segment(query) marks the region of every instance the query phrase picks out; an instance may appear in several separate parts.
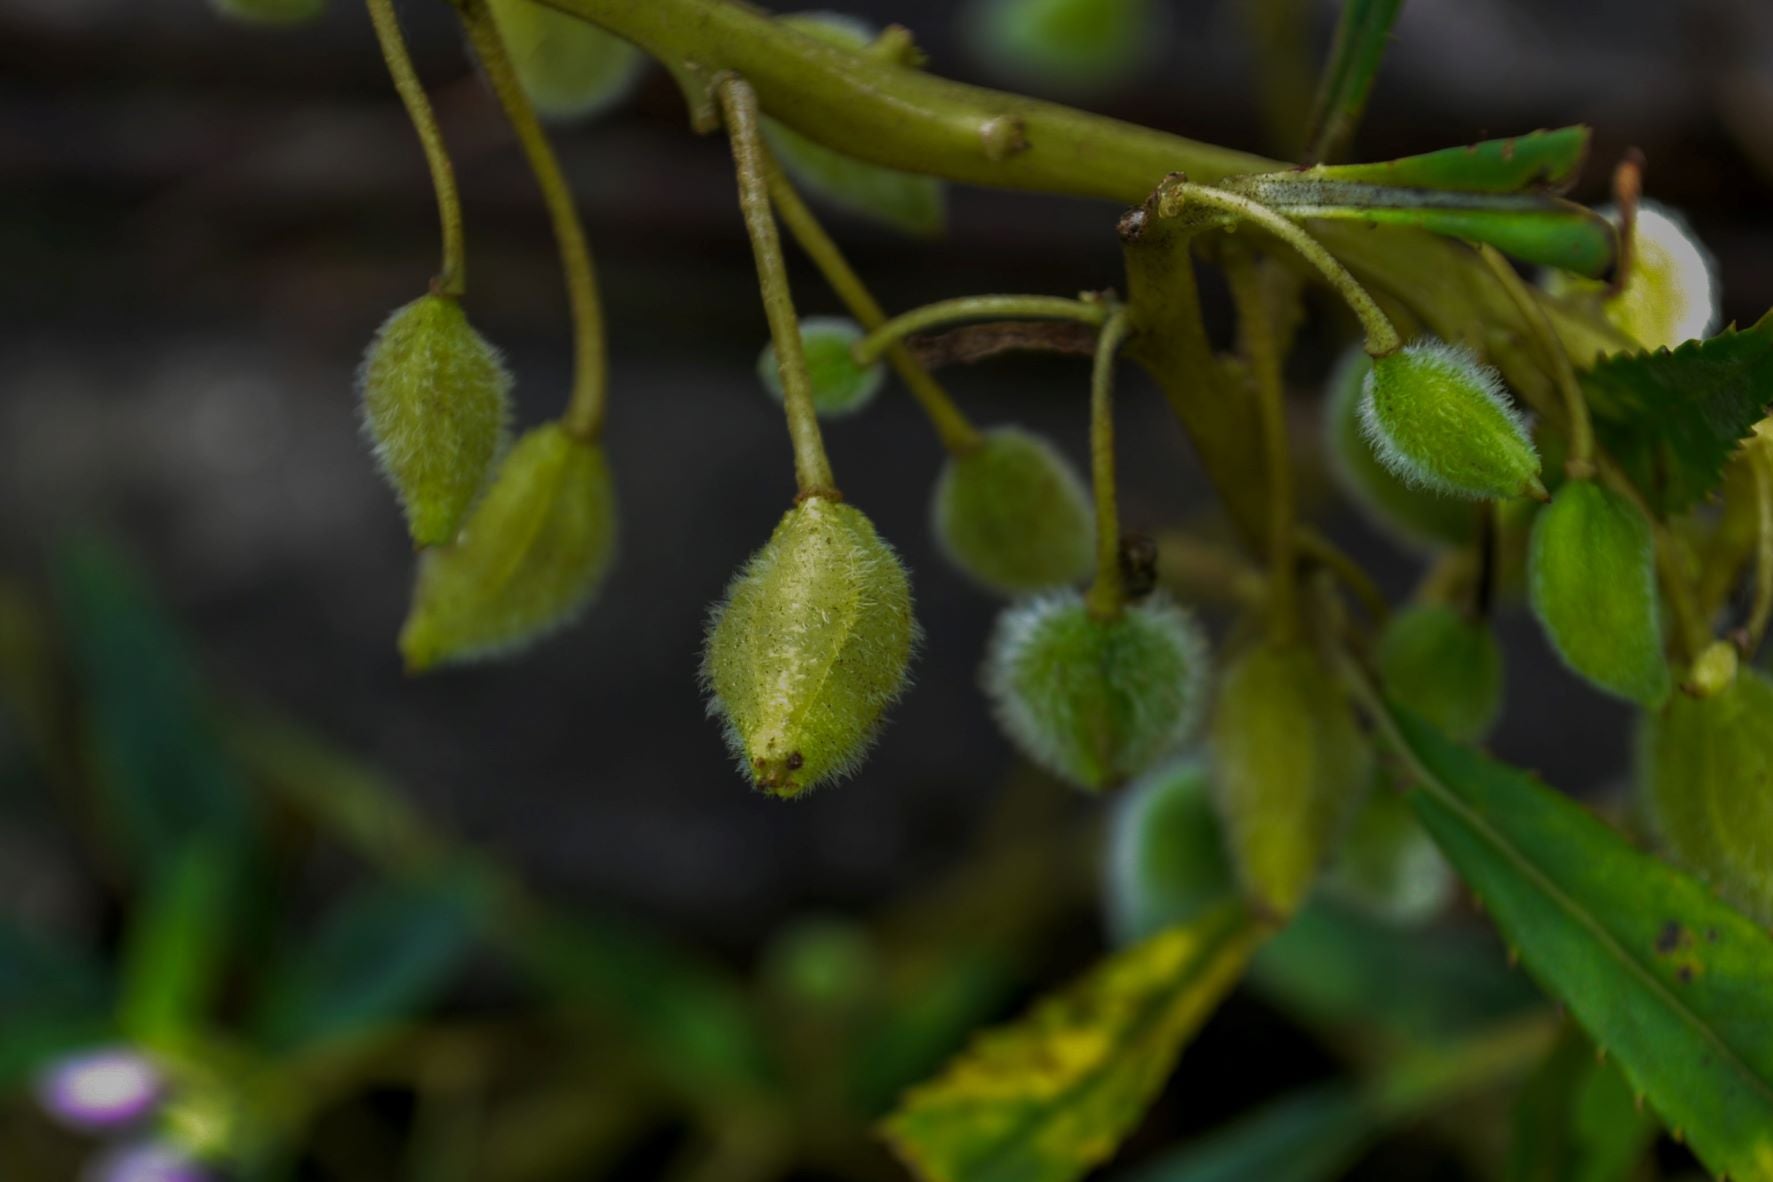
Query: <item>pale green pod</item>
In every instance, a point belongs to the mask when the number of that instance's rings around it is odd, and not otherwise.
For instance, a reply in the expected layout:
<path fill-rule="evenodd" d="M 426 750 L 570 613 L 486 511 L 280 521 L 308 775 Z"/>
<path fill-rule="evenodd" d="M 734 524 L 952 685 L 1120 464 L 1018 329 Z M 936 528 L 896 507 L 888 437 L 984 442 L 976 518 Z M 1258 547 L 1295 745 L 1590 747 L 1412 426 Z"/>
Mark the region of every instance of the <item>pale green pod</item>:
<path fill-rule="evenodd" d="M 540 115 L 555 120 L 583 119 L 603 111 L 627 95 L 642 72 L 647 58 L 638 48 L 591 23 L 532 0 L 489 0 L 490 9 L 522 88 Z"/>
<path fill-rule="evenodd" d="M 1160 592 L 1129 605 L 1111 619 L 1093 615 L 1079 592 L 1065 589 L 1019 603 L 998 617 L 981 680 L 1003 730 L 1024 755 L 1057 776 L 1085 789 L 1100 790 L 1140 774 L 1187 740 L 1198 720 L 1207 665 L 1206 643 L 1193 619 Z"/>
<path fill-rule="evenodd" d="M 1623 497 L 1589 480 L 1569 480 L 1535 520 L 1530 542 L 1528 578 L 1530 603 L 1550 642 L 1570 669 L 1605 691 L 1651 708 L 1661 705 L 1673 686 L 1665 656 L 1651 526 L 1640 511 Z"/>
<path fill-rule="evenodd" d="M 370 344 L 358 372 L 363 427 L 381 467 L 403 504 L 413 542 L 424 547 L 453 541 L 506 438 L 511 380 L 497 351 L 470 326 L 457 298 L 428 294 L 397 310 L 385 321 Z"/>
<path fill-rule="evenodd" d="M 1715 887 L 1721 895 L 1764 924 L 1773 924 L 1773 681 L 1761 670 L 1743 667 L 1732 684 L 1707 698 L 1675 694 L 1662 712 L 1646 714 L 1640 728 L 1639 777 L 1649 816 L 1673 859 Z"/>
<path fill-rule="evenodd" d="M 1544 288 L 1558 295 L 1579 294 L 1602 300 L 1601 307 L 1608 320 L 1645 349 L 1672 348 L 1688 340 L 1712 335 L 1720 322 L 1720 287 L 1714 258 L 1678 211 L 1644 199 L 1636 210 L 1630 269 L 1624 289 L 1610 295 L 1606 284 L 1558 270 L 1549 270 L 1540 278 Z M 1618 223 L 1617 207 L 1602 207 L 1599 211 Z"/>
<path fill-rule="evenodd" d="M 1454 740 L 1472 743 L 1485 737 L 1494 726 L 1503 705 L 1502 653 L 1490 627 L 1445 604 L 1416 604 L 1393 615 L 1376 645 L 1375 662 L 1385 694 Z"/>
<path fill-rule="evenodd" d="M 1364 382 L 1361 410 L 1363 428 L 1381 462 L 1402 480 L 1451 494 L 1476 499 L 1528 496 L 1544 499 L 1540 461 L 1522 418 L 1509 402 L 1498 371 L 1482 364 L 1469 349 L 1421 339 L 1375 361 Z"/>
<path fill-rule="evenodd" d="M 836 419 L 855 414 L 872 402 L 885 381 L 884 363 L 878 362 L 864 367 L 856 362 L 851 348 L 865 336 L 860 324 L 843 317 L 806 317 L 799 324 L 815 412 L 823 419 Z M 785 398 L 775 349 L 773 343 L 766 345 L 758 358 L 757 373 L 767 393 L 779 403 Z"/>
<path fill-rule="evenodd" d="M 1354 816 L 1324 875 L 1323 890 L 1327 894 L 1376 918 L 1404 927 L 1427 922 L 1446 909 L 1456 893 L 1456 875 L 1401 793 L 1390 783 L 1387 773 L 1376 770 L 1374 787 Z"/>
<path fill-rule="evenodd" d="M 282 26 L 301 24 L 318 18 L 325 10 L 327 0 L 211 0 L 212 7 L 219 15 L 246 23 Z"/>
<path fill-rule="evenodd" d="M 1216 802 L 1223 820 L 1226 844 L 1245 894 L 1253 904 L 1277 919 L 1291 915 L 1308 897 L 1323 866 L 1371 784 L 1372 754 L 1343 686 L 1324 658 L 1312 646 L 1264 641 L 1237 655 L 1223 673 L 1209 731 Z"/>
<path fill-rule="evenodd" d="M 1150 60 L 1156 46 L 1163 43 L 1163 11 L 1150 0 L 973 0 L 966 17 L 966 30 L 974 51 L 1006 77 L 1070 93 L 1092 92 L 1127 81 Z"/>
<path fill-rule="evenodd" d="M 502 460 L 494 479 L 453 545 L 429 551 L 421 557 L 412 604 L 400 637 L 400 648 L 411 671 L 495 655 L 528 644 L 567 625 L 590 603 L 606 574 L 615 550 L 617 527 L 612 480 L 601 447 L 572 437 L 556 422 L 525 432 Z"/>
<path fill-rule="evenodd" d="M 855 769 L 877 732 L 887 709 L 903 691 L 917 635 L 907 570 L 860 510 L 839 501 L 812 495 L 787 512 L 770 537 L 733 579 L 722 602 L 712 612 L 700 675 L 711 695 L 708 712 L 723 719 L 727 742 L 751 781 L 765 793 L 788 799 Z"/>
<path fill-rule="evenodd" d="M 1200 761 L 1184 757 L 1152 769 L 1128 787 L 1117 802 L 1109 830 L 1104 897 L 1110 930 L 1117 946 L 1134 944 L 1168 927 L 1187 922 L 1230 895 L 1234 885 L 1211 795 L 1209 771 Z"/>
<path fill-rule="evenodd" d="M 1400 540 L 1422 549 L 1466 545 L 1478 534 L 1479 508 L 1466 499 L 1447 495 L 1422 485 L 1403 481 L 1380 461 L 1364 432 L 1360 416 L 1364 385 L 1372 359 L 1357 345 L 1348 350 L 1333 369 L 1327 386 L 1324 421 L 1325 451 L 1331 462 L 1331 471 L 1345 494 L 1367 511 L 1369 518 Z"/>
<path fill-rule="evenodd" d="M 953 565 L 984 589 L 1010 596 L 1076 583 L 1088 576 L 1094 564 L 1095 530 L 1092 505 L 1086 486 L 1066 459 L 1044 438 L 1016 427 L 998 427 L 984 433 L 977 448 L 948 458 L 937 481 L 931 506 L 934 536 Z"/>

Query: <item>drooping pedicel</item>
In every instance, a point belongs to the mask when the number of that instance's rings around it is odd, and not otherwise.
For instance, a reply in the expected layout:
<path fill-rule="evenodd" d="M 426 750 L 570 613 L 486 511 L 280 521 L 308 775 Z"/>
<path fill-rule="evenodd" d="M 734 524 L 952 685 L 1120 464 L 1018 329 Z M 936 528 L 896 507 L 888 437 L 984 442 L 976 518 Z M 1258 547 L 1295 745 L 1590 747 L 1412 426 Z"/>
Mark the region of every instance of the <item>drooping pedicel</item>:
<path fill-rule="evenodd" d="M 931 508 L 935 535 L 952 564 L 983 588 L 1008 596 L 1078 583 L 1089 575 L 1094 560 L 1095 532 L 1091 502 L 1082 480 L 1059 452 L 1042 437 L 1008 425 L 985 432 L 977 449 L 948 458 L 938 479 Z"/>

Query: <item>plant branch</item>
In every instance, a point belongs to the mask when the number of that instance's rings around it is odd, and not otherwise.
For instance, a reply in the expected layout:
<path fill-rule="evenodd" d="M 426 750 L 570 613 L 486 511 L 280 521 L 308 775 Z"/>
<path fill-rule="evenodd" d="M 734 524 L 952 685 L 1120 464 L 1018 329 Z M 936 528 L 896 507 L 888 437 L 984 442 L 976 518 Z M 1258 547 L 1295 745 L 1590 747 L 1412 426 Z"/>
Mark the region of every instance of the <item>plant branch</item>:
<path fill-rule="evenodd" d="M 1093 488 L 1096 511 L 1097 555 L 1095 578 L 1086 598 L 1091 613 L 1103 619 L 1119 615 L 1126 597 L 1120 559 L 1120 532 L 1117 497 L 1113 413 L 1113 384 L 1116 355 L 1130 328 L 1125 309 L 1115 309 L 1103 325 L 1092 367 L 1090 442 Z"/>
<path fill-rule="evenodd" d="M 921 364 L 933 370 L 956 364 L 972 364 L 1011 352 L 1039 352 L 1076 357 L 1093 357 L 1100 332 L 1089 324 L 1051 321 L 1045 322 L 998 321 L 964 326 L 941 333 L 910 338 L 904 344 Z"/>
<path fill-rule="evenodd" d="M 1065 320 L 1100 326 L 1110 317 L 1103 303 L 1087 300 L 1035 295 L 984 295 L 954 298 L 918 307 L 893 318 L 871 332 L 853 347 L 857 361 L 864 365 L 873 363 L 891 345 L 914 333 L 953 321 L 1002 317 L 1009 318 Z"/>
<path fill-rule="evenodd" d="M 1745 655 L 1752 656 L 1765 636 L 1770 619 L 1773 615 L 1773 436 L 1758 433 L 1749 443 L 1749 459 L 1755 494 L 1758 527 L 1753 599 L 1748 620 L 1744 626 L 1742 647 Z"/>

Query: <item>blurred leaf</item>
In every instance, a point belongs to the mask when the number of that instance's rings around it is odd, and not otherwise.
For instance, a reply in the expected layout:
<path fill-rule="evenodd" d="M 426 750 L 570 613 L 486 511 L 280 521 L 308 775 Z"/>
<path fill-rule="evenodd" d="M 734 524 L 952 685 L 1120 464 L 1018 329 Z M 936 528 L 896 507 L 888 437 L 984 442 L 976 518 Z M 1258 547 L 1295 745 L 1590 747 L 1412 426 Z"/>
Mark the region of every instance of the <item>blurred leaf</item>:
<path fill-rule="evenodd" d="M 1007 77 L 1047 90 L 1083 94 L 1128 84 L 1150 60 L 1165 31 L 1164 12 L 1150 0 L 975 0 L 962 12 L 963 30 L 974 52 Z"/>
<path fill-rule="evenodd" d="M 411 1018 L 445 988 L 480 926 L 489 905 L 487 881 L 478 869 L 461 862 L 416 879 L 365 887 L 334 908 L 304 947 L 294 950 L 265 988 L 256 1025 L 261 1038 L 272 1050 L 287 1053 L 368 1033 L 377 1027 Z"/>
<path fill-rule="evenodd" d="M 1636 487 L 1664 514 L 1677 513 L 1711 494 L 1721 483 L 1726 460 L 1773 400 L 1773 311 L 1746 330 L 1729 329 L 1707 340 L 1687 342 L 1674 349 L 1610 356 L 1580 375 L 1600 442 L 1618 460 Z"/>
<path fill-rule="evenodd" d="M 872 1119 L 887 1112 L 904 1089 L 931 1073 L 959 1048 L 967 1034 L 989 1018 L 1008 997 L 1016 977 L 1005 957 L 986 951 L 954 947 L 938 958 L 870 1028 L 857 1050 L 851 1085 L 861 1111 Z"/>
<path fill-rule="evenodd" d="M 908 1092 L 898 1110 L 881 1125 L 884 1135 L 916 1174 L 930 1182 L 1067 1182 L 1107 1159 L 1136 1124 L 1170 1072 L 1183 1045 L 1233 985 L 1265 932 L 1238 904 L 1228 904 L 1106 959 L 1084 978 L 1040 1003 L 1021 1021 L 982 1034 L 941 1076 Z"/>
<path fill-rule="evenodd" d="M 58 600 L 85 712 L 86 732 L 105 817 L 136 873 L 152 876 L 168 868 L 194 836 L 207 833 L 219 844 L 246 842 L 252 823 L 248 800 L 219 746 L 197 671 L 176 629 L 160 610 L 144 584 L 122 559 L 103 545 L 89 543 L 64 551 L 59 562 Z"/>
<path fill-rule="evenodd" d="M 1589 127 L 1579 125 L 1477 143 L 1381 162 L 1323 166 L 1277 175 L 1276 179 L 1293 178 L 1308 185 L 1319 180 L 1398 189 L 1459 191 L 1467 193 L 1508 194 L 1529 190 L 1562 191 L 1574 182 L 1586 157 L 1592 133 Z M 1384 8 L 1386 3 L 1364 3 L 1354 0 L 1347 7 Z"/>
<path fill-rule="evenodd" d="M 1316 130 L 1309 140 L 1313 145 L 1312 157 L 1321 160 L 1330 158 L 1350 139 L 1364 109 L 1375 76 L 1390 39 L 1391 32 L 1403 0 L 1344 0 L 1329 59 L 1322 74 L 1311 123 Z"/>
<path fill-rule="evenodd" d="M 1380 1120 L 1354 1084 L 1336 1083 L 1281 1098 L 1123 1178 L 1119 1182 L 1311 1182 L 1327 1182 L 1340 1176 L 1379 1131 Z"/>
<path fill-rule="evenodd" d="M 1588 1032 L 1710 1169 L 1740 1182 L 1773 1180 L 1773 959 L 1773 937 L 1691 878 L 1633 848 L 1580 806 L 1513 770 L 1453 744 L 1394 706 L 1376 707 L 1374 720 L 1407 762 L 1421 788 L 1412 798 L 1432 834 L 1478 895 L 1541 985 L 1564 1002 Z"/>
<path fill-rule="evenodd" d="M 1659 1130 L 1654 1118 L 1639 1109 L 1624 1078 L 1612 1064 L 1597 1057 L 1593 1045 L 1576 1030 L 1567 1030 L 1522 1089 L 1515 1108 L 1514 1130 L 1507 1175 L 1508 1182 L 1624 1182 L 1633 1175 Z"/>
<path fill-rule="evenodd" d="M 199 836 L 188 841 L 165 871 L 156 878 L 133 915 L 120 976 L 119 1021 L 128 1038 L 155 1049 L 186 1045 L 205 1023 L 205 1012 L 215 996 L 240 900 L 234 888 L 239 868 L 237 851 Z"/>
<path fill-rule="evenodd" d="M 943 232 L 946 221 L 944 184 L 935 178 L 897 171 L 860 161 L 815 142 L 768 117 L 761 127 L 771 152 L 792 179 L 815 197 L 842 209 L 918 237 L 936 237 Z"/>
<path fill-rule="evenodd" d="M 52 942 L 11 923 L 0 920 L 0 1088 L 38 1069 L 44 1061 L 62 1052 L 115 1038 L 110 991 L 102 966 L 84 951 Z"/>

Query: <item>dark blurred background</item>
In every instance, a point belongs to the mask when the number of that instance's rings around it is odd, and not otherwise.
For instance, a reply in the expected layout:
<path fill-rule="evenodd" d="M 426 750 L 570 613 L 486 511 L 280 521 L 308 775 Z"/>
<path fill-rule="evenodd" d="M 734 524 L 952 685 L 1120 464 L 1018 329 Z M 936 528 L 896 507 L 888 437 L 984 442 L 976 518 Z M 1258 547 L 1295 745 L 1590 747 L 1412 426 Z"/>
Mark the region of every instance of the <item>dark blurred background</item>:
<path fill-rule="evenodd" d="M 352 370 L 381 317 L 422 291 L 436 263 L 436 217 L 422 162 L 359 5 L 340 0 L 319 24 L 281 34 L 220 22 L 201 0 L 0 0 L 0 566 L 36 580 L 58 538 L 102 529 L 145 567 L 222 688 L 289 713 L 384 769 L 438 825 L 513 861 L 546 897 L 652 922 L 739 964 L 789 915 L 865 912 L 961 860 L 1016 767 L 974 684 L 984 635 L 998 605 L 966 587 L 933 550 L 926 514 L 940 452 L 909 399 L 890 393 L 827 435 L 844 488 L 909 560 L 927 641 L 909 694 L 859 777 L 790 805 L 753 795 L 734 771 L 695 684 L 704 615 L 737 564 L 764 539 L 793 492 L 785 430 L 752 373 L 765 331 L 723 141 L 692 136 L 677 92 L 661 70 L 609 116 L 556 134 L 601 268 L 614 366 L 608 437 L 625 530 L 616 571 L 583 624 L 517 660 L 412 680 L 393 647 L 413 563 L 399 514 L 358 437 Z M 1753 320 L 1773 302 L 1773 7 L 1760 1 L 1411 0 L 1355 149 L 1374 159 L 1574 121 L 1594 124 L 1597 148 L 1578 198 L 1603 201 L 1609 167 L 1631 145 L 1646 153 L 1648 194 L 1683 209 L 1721 261 L 1727 319 Z M 523 424 L 557 413 L 567 389 L 566 319 L 552 241 L 532 183 L 483 84 L 469 70 L 446 4 L 407 0 L 403 14 L 455 154 L 467 207 L 472 318 L 510 356 Z M 828 220 L 889 309 L 974 291 L 1072 292 L 1119 283 L 1115 207 L 1017 194 L 954 190 L 948 239 L 918 244 L 833 212 Z M 1296 50 L 1313 69 L 1327 47 L 1336 5 L 1301 1 L 1310 37 L 1261 57 L 1252 30 L 1286 3 L 1175 2 L 1163 51 L 1123 86 L 1079 100 L 1097 110 L 1213 142 L 1274 151 L 1266 107 L 1288 101 L 1263 81 Z M 1511 704 L 1495 748 L 1579 794 L 1603 790 L 1624 774 L 1626 717 L 1564 675 L 1518 612 L 1505 617 Z M 1212 507 L 1179 431 L 1150 386 L 1129 373 L 1122 432 L 1127 526 L 1145 530 L 1211 519 Z M 1018 359 L 948 373 L 951 388 L 980 422 L 1021 421 L 1083 456 L 1083 363 Z M 89 887 L 55 842 L 0 822 L 0 895 L 39 921 L 81 923 Z M 827 7 L 910 26 L 939 73 L 999 83 L 964 46 L 945 0 L 834 0 Z M 1397 593 L 1408 591 L 1416 564 L 1324 496 L 1313 511 Z M 1314 429 L 1315 383 L 1346 330 L 1332 322 L 1308 330 L 1293 369 L 1300 432 Z M 795 263 L 802 312 L 838 311 L 812 272 Z"/>

